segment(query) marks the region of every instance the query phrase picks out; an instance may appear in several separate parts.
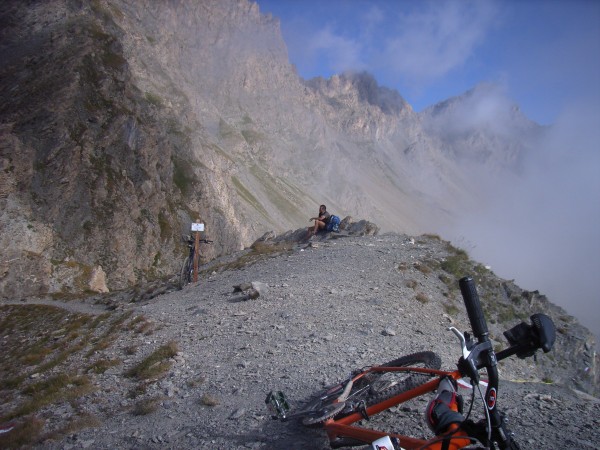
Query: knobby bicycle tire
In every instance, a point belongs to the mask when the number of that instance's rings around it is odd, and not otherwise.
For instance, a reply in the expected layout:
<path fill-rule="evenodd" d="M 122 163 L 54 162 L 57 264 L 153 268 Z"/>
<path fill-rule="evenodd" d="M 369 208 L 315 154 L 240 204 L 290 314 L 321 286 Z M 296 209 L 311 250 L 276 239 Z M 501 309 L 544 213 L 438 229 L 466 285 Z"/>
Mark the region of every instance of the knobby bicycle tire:
<path fill-rule="evenodd" d="M 191 258 L 188 256 L 185 260 L 182 266 L 180 274 L 180 281 L 179 279 L 180 288 L 182 288 L 187 284 L 191 282 Z"/>
<path fill-rule="evenodd" d="M 346 402 L 322 404 L 318 402 L 314 402 L 311 409 L 305 412 L 307 415 L 302 418 L 303 425 L 311 427 L 312 426 L 318 426 L 328 419 L 337 415 L 343 410 Z"/>
<path fill-rule="evenodd" d="M 337 398 L 342 394 L 343 385 L 329 387 L 322 391 L 304 406 L 302 410 L 302 423 L 307 426 L 318 426 L 331 417 L 340 418 L 348 415 L 355 411 L 351 403 L 363 401 L 369 406 L 379 403 L 429 380 L 429 375 L 405 372 L 394 372 L 392 376 L 388 378 L 386 373 L 378 373 L 374 372 L 366 375 L 354 383 L 348 397 L 351 401 L 346 409 L 346 402 L 337 402 Z M 410 366 L 435 369 L 441 368 L 441 360 L 438 355 L 429 351 L 404 356 L 384 364 L 379 365 L 385 367 L 405 367 Z"/>
<path fill-rule="evenodd" d="M 510 445 L 505 449 L 508 450 L 521 450 L 521 448 L 518 443 L 514 440 L 512 440 Z"/>
<path fill-rule="evenodd" d="M 344 386 L 340 384 L 330 386 L 321 391 L 304 404 L 298 413 L 303 425 L 311 427 L 319 426 L 327 419 L 336 415 L 344 408 L 344 402 L 336 403 L 336 401 L 343 391 Z"/>
<path fill-rule="evenodd" d="M 365 399 L 367 406 L 371 406 L 384 401 L 429 381 L 430 375 L 412 372 L 396 372 L 378 373 L 374 372 L 365 377 L 370 385 L 368 392 Z M 440 369 L 441 365 L 441 358 L 436 353 L 429 351 L 425 351 L 404 356 L 389 362 L 381 365 L 383 367 L 415 367 L 435 369 Z"/>

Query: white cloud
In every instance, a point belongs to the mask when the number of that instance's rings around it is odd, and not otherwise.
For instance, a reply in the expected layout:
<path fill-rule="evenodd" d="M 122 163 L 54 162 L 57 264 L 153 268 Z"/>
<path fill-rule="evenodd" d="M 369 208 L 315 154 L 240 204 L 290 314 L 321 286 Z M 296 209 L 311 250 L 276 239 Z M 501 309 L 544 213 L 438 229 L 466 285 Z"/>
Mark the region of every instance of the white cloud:
<path fill-rule="evenodd" d="M 328 25 L 316 33 L 308 40 L 307 53 L 316 59 L 321 58 L 327 61 L 329 68 L 336 72 L 341 72 L 351 69 L 362 69 L 366 66 L 362 60 L 361 52 L 362 48 L 358 41 L 335 33 L 332 26 Z"/>
<path fill-rule="evenodd" d="M 497 11 L 493 1 L 433 1 L 417 3 L 414 9 L 410 3 L 392 2 L 385 7 L 385 3 L 372 5 L 365 11 L 361 11 L 351 26 L 344 22 L 329 21 L 318 30 L 314 30 L 313 24 L 303 23 L 303 33 L 299 26 L 294 34 L 296 38 L 292 44 L 297 55 L 301 55 L 301 65 L 306 68 L 324 64 L 330 71 L 339 73 L 348 70 L 380 70 L 422 86 L 464 65 L 484 38 L 491 26 Z"/>
<path fill-rule="evenodd" d="M 430 117 L 426 125 L 430 130 L 446 136 L 462 133 L 477 129 L 485 129 L 490 130 L 497 134 L 509 135 L 515 132 L 515 117 L 513 109 L 516 103 L 509 98 L 506 84 L 496 83 L 481 83 L 467 93 L 458 98 L 449 99 L 445 104 L 445 109 Z"/>
<path fill-rule="evenodd" d="M 370 38 L 373 34 L 383 22 L 385 18 L 385 14 L 380 8 L 373 4 L 366 12 L 364 15 L 364 24 L 365 28 L 362 34 L 363 38 Z"/>
<path fill-rule="evenodd" d="M 485 1 L 470 2 L 464 1 L 453 1 L 451 2 L 427 2 L 425 9 L 409 14 L 400 14 L 397 19 L 396 34 L 388 35 L 383 42 L 383 48 L 378 55 L 379 61 L 373 62 L 379 65 L 383 62 L 398 75 L 417 81 L 427 81 L 444 76 L 454 69 L 464 65 L 491 26 L 496 11 L 493 3 Z"/>

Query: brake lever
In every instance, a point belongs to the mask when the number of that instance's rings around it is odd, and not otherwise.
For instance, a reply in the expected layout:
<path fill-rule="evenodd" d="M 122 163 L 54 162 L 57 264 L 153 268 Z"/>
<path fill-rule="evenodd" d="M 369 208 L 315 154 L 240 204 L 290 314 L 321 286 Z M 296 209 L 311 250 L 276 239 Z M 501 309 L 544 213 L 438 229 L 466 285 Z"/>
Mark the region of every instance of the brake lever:
<path fill-rule="evenodd" d="M 470 356 L 473 354 L 473 350 L 477 350 L 477 346 L 473 346 L 469 336 L 469 342 L 467 342 L 467 339 L 464 334 L 454 327 L 449 327 L 448 330 L 452 331 L 460 340 L 462 355 L 462 362 L 459 361 L 459 370 L 464 374 L 468 375 L 475 384 L 479 382 L 479 374 L 475 363 Z M 472 350 L 468 350 L 470 346 Z M 477 358 L 478 352 L 475 355 Z"/>
<path fill-rule="evenodd" d="M 470 353 L 469 349 L 468 351 L 466 340 L 463 334 L 457 328 L 453 327 L 448 327 L 448 330 L 452 331 L 459 339 L 461 347 L 462 355 L 465 360 L 469 357 Z"/>

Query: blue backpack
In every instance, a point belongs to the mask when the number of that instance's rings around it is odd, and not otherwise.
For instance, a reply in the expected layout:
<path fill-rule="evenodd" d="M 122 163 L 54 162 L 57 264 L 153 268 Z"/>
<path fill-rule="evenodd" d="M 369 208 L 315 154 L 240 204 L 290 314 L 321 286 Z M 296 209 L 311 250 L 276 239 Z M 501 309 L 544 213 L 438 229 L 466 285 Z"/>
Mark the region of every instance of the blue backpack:
<path fill-rule="evenodd" d="M 330 232 L 334 231 L 335 232 L 339 232 L 340 218 L 335 215 L 331 215 L 329 221 L 327 225 L 327 231 Z"/>

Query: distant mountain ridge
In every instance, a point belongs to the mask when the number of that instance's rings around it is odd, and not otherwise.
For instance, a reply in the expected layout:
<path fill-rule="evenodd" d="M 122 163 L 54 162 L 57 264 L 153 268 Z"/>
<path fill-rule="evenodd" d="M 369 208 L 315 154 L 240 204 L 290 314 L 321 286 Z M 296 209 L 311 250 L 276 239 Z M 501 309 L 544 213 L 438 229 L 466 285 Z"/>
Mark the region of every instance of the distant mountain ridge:
<path fill-rule="evenodd" d="M 544 130 L 515 111 L 513 105 L 495 104 L 507 112 L 502 124 L 473 120 L 457 131 L 456 114 L 467 117 L 482 97 L 480 88 L 417 114 L 398 92 L 379 85 L 369 73 L 342 74 L 326 79 L 301 80 L 289 62 L 277 19 L 261 14 L 256 4 L 246 0 L 206 1 L 97 0 L 93 1 L 56 0 L 29 4 L 8 0 L 0 17 L 0 55 L 5 63 L 0 70 L 0 165 L 3 175 L 0 185 L 0 240 L 5 251 L 0 271 L 0 295 L 13 298 L 34 295 L 74 296 L 89 290 L 115 290 L 176 273 L 185 251 L 179 236 L 188 232 L 191 221 L 202 220 L 215 245 L 202 251 L 204 260 L 245 247 L 267 230 L 281 231 L 306 225 L 320 203 L 326 203 L 333 213 L 370 219 L 384 229 L 412 233 L 436 231 L 438 224 L 448 222 L 465 203 L 478 202 L 472 179 L 464 169 L 465 160 L 480 170 L 514 170 L 532 138 Z"/>

